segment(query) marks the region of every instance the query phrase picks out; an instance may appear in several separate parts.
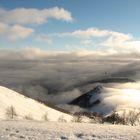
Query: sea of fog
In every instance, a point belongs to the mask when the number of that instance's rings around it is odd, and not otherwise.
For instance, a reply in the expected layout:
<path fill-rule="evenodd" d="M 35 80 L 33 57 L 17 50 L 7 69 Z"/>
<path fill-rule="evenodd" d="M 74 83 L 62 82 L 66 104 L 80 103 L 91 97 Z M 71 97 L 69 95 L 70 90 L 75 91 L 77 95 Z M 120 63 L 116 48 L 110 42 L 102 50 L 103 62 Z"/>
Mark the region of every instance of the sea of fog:
<path fill-rule="evenodd" d="M 27 96 L 35 99 L 53 103 L 57 105 L 61 104 L 65 104 L 70 101 L 85 93 L 79 89 L 86 86 L 93 81 L 95 81 L 110 77 L 123 77 L 131 79 L 137 81 L 132 83 L 109 83 L 108 86 L 104 85 L 103 84 L 104 90 L 100 97 L 104 106 L 104 108 L 107 104 L 107 107 L 102 110 L 106 110 L 106 108 L 122 108 L 128 106 L 139 107 L 140 96 L 139 91 L 140 93 L 140 64 L 139 66 L 140 59 L 139 54 L 127 54 L 105 55 L 94 54 L 90 55 L 83 55 L 83 56 L 73 52 L 67 53 L 52 53 L 30 49 L 21 50 L 16 51 L 12 50 L 0 50 L 0 85 L 7 87 Z"/>

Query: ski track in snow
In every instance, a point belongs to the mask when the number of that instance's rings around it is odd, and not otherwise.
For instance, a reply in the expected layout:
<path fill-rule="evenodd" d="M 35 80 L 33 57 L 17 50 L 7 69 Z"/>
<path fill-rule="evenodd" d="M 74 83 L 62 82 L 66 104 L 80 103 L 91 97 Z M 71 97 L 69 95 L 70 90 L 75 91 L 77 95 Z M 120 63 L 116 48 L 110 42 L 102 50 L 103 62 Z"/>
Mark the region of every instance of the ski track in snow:
<path fill-rule="evenodd" d="M 0 121 L 0 140 L 139 140 L 140 138 L 140 126 L 130 126 L 116 125 L 102 124 L 98 124 L 78 123 L 67 123 L 53 122 L 49 122 L 29 121 Z"/>

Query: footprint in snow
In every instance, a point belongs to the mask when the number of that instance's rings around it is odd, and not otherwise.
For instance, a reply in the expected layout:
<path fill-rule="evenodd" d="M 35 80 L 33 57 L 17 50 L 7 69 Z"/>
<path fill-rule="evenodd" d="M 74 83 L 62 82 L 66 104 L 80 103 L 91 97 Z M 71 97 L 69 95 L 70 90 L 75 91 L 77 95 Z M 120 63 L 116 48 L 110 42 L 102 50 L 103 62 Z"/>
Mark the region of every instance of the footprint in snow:
<path fill-rule="evenodd" d="M 68 138 L 64 136 L 59 137 L 62 139 L 60 140 L 68 140 Z"/>
<path fill-rule="evenodd" d="M 74 134 L 78 137 L 76 138 L 83 138 L 84 136 L 84 134 L 83 133 Z"/>

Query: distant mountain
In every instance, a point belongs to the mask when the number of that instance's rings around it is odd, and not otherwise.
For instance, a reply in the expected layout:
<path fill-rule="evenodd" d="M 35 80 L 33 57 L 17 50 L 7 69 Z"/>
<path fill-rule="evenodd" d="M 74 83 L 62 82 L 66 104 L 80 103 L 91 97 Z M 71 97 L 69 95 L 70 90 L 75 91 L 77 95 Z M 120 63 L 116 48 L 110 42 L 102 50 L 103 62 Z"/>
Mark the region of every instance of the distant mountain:
<path fill-rule="evenodd" d="M 109 85 L 98 84 L 95 88 L 85 93 L 68 103 L 68 105 L 73 105 L 78 106 L 85 109 L 90 112 L 97 113 L 97 114 L 105 116 L 110 114 L 114 111 L 121 112 L 125 110 L 139 109 L 140 107 L 140 95 L 139 82 L 130 82 L 128 83 L 124 83 L 114 84 L 113 86 Z"/>
<path fill-rule="evenodd" d="M 43 117 L 47 117 L 48 120 L 53 121 L 58 121 L 58 120 L 63 118 L 64 119 L 67 121 L 70 121 L 72 117 L 70 114 L 67 114 L 63 112 L 60 111 L 63 109 L 57 110 L 59 108 L 55 107 L 53 109 L 53 106 L 51 105 L 48 106 L 32 99 L 24 96 L 16 92 L 5 87 L 0 86 L 0 119 L 6 119 L 7 117 L 7 111 L 11 109 L 11 107 L 14 108 L 15 111 L 17 116 L 16 115 L 16 119 L 28 119 L 41 120 L 46 119 Z"/>
<path fill-rule="evenodd" d="M 131 82 L 135 82 L 135 80 L 124 77 L 108 77 L 110 78 L 106 78 L 98 80 L 93 81 L 89 81 L 89 83 L 122 83 Z"/>
<path fill-rule="evenodd" d="M 73 105 L 77 105 L 83 108 L 89 108 L 94 106 L 95 105 L 100 103 L 100 101 L 98 97 L 99 94 L 101 94 L 103 86 L 102 88 L 102 86 L 98 86 L 96 87 L 92 90 L 91 90 L 86 93 L 75 99 L 69 103 L 67 104 Z"/>

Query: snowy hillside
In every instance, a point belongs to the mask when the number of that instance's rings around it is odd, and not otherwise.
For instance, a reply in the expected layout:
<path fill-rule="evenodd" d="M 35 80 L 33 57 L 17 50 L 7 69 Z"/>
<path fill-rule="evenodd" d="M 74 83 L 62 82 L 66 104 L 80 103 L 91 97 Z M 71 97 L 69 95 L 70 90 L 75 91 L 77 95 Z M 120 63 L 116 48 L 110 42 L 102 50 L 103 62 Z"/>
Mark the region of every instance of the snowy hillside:
<path fill-rule="evenodd" d="M 46 122 L 20 121 L 0 121 L 0 139 L 3 140 L 23 140 L 21 139 L 30 140 L 139 140 L 140 134 L 140 127 L 138 126 L 133 127 L 131 126 L 115 125 L 101 124 L 97 124 L 77 123 L 66 123 Z"/>
<path fill-rule="evenodd" d="M 14 91 L 4 87 L 0 86 L 0 119 L 6 119 L 6 113 L 9 108 L 12 107 L 14 108 L 17 115 L 16 119 L 27 119 L 42 120 L 46 118 L 47 119 L 48 117 L 49 121 L 58 121 L 58 119 L 62 118 L 66 120 L 66 121 L 70 121 L 72 118 L 71 116 L 65 113 L 63 113 L 52 108 L 45 106 L 45 105 L 38 102 L 32 99 L 26 97 Z"/>

